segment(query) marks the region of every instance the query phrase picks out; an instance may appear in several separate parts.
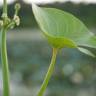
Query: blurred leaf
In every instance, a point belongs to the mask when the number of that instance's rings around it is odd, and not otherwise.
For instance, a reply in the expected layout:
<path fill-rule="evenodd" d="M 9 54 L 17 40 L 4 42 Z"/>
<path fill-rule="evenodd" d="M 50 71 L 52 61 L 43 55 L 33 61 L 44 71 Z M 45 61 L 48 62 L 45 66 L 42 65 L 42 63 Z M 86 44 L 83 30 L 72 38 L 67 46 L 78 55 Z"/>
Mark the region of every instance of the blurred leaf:
<path fill-rule="evenodd" d="M 93 53 L 88 50 L 84 48 L 78 47 L 79 51 L 81 51 L 81 52 L 93 57 L 96 57 Z"/>

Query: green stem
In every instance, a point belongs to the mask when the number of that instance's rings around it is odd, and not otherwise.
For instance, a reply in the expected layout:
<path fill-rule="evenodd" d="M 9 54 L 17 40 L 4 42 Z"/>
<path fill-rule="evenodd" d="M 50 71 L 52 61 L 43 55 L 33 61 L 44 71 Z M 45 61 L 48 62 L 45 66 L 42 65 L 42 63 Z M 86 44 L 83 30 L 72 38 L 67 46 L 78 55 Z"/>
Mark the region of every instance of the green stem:
<path fill-rule="evenodd" d="M 46 75 L 43 83 L 39 91 L 37 96 L 43 96 L 44 92 L 45 91 L 49 81 L 53 72 L 55 64 L 57 54 L 57 50 L 59 49 L 53 48 L 53 53 L 52 58 L 48 71 Z"/>
<path fill-rule="evenodd" d="M 2 44 L 1 50 L 1 54 L 2 64 L 3 78 L 3 96 L 9 96 L 9 71 L 8 66 L 7 55 L 6 42 L 6 29 L 3 28 L 2 31 L 2 39 L 1 44 L 2 42 L 1 46 Z"/>
<path fill-rule="evenodd" d="M 3 13 L 7 15 L 7 0 L 3 0 Z"/>
<path fill-rule="evenodd" d="M 3 96 L 9 96 L 9 73 L 8 64 L 7 55 L 6 42 L 6 29 L 3 28 L 2 30 L 2 34 L 1 38 L 2 36 L 1 43 L 1 47 L 2 45 L 1 50 L 1 54 L 2 64 L 3 78 Z"/>
<path fill-rule="evenodd" d="M 3 26 L 1 32 L 2 36 L 1 34 L 1 56 L 2 64 L 2 68 L 3 82 L 3 96 L 9 96 L 10 95 L 9 86 L 9 72 L 8 65 L 7 54 L 6 41 L 6 30 L 7 32 L 6 28 L 6 24 L 7 12 L 7 0 L 3 0 Z"/>

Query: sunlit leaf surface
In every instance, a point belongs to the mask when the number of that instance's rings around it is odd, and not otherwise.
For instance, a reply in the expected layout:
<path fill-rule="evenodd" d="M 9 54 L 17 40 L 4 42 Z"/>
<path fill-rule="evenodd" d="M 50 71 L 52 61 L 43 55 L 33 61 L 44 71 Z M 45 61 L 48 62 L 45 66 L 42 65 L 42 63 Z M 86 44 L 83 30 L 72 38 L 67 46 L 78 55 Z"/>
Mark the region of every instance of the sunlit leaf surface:
<path fill-rule="evenodd" d="M 80 46 L 84 46 L 94 48 L 96 48 L 96 38 L 93 33 L 89 32 L 89 30 L 87 28 L 81 21 L 71 14 L 54 8 L 48 8 L 38 7 L 37 5 L 33 4 L 32 5 L 33 12 L 38 23 L 45 36 L 47 37 L 48 41 L 53 47 L 60 48 L 66 47 L 73 48 L 79 48 L 80 52 L 81 51 L 79 47 Z M 91 55 L 93 54 L 88 54 L 91 52 L 87 51 L 86 50 L 87 54 Z M 85 51 L 84 49 L 83 52 Z"/>

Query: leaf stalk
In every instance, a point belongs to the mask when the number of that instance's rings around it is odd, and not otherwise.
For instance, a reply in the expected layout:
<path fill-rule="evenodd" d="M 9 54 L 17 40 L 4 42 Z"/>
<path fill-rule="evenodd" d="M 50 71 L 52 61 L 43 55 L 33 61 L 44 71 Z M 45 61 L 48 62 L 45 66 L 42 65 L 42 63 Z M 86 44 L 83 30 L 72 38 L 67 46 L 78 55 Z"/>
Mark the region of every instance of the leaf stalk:
<path fill-rule="evenodd" d="M 54 69 L 55 64 L 56 60 L 57 53 L 58 49 L 54 48 L 53 49 L 53 53 L 50 65 L 47 73 L 44 80 L 42 85 L 39 91 L 37 96 L 43 96 L 44 93 L 48 84 Z"/>

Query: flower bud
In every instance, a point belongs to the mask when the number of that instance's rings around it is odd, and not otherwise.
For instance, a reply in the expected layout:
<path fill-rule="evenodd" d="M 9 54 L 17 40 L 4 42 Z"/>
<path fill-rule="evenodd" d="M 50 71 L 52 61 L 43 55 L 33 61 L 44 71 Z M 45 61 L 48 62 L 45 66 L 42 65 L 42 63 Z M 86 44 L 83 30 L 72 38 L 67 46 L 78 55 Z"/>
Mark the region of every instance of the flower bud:
<path fill-rule="evenodd" d="M 1 19 L 0 21 L 0 27 L 4 26 L 3 25 L 3 21 Z"/>
<path fill-rule="evenodd" d="M 7 14 L 5 13 L 3 13 L 2 16 L 2 18 L 7 18 Z"/>
<path fill-rule="evenodd" d="M 19 16 L 16 16 L 15 14 L 14 19 L 14 20 L 17 26 L 21 25 L 20 24 L 20 20 Z"/>
<path fill-rule="evenodd" d="M 21 7 L 21 6 L 18 2 L 15 6 L 15 9 L 20 9 Z"/>
<path fill-rule="evenodd" d="M 21 6 L 18 2 L 15 6 L 15 10 L 20 10 Z"/>
<path fill-rule="evenodd" d="M 21 7 L 19 3 L 18 2 L 15 6 L 15 14 L 13 15 L 18 15 L 18 13 Z"/>

